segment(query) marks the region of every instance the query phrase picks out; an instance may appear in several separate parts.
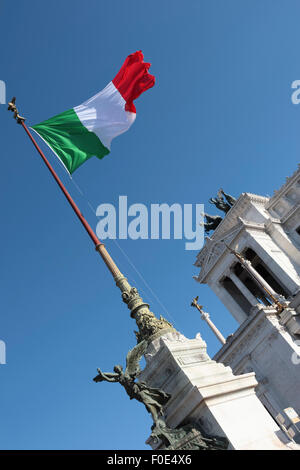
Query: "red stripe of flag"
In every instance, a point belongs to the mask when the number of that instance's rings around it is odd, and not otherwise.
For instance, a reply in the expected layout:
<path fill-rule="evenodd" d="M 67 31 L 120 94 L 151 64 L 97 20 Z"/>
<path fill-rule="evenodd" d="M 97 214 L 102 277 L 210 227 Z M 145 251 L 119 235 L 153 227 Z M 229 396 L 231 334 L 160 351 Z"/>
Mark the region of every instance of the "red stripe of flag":
<path fill-rule="evenodd" d="M 141 50 L 129 55 L 125 60 L 119 72 L 112 81 L 114 85 L 118 90 L 126 102 L 125 110 L 136 113 L 136 109 L 133 101 L 139 97 L 145 91 L 154 86 L 155 82 L 155 77 L 147 72 L 152 64 L 143 62 L 144 57 Z"/>

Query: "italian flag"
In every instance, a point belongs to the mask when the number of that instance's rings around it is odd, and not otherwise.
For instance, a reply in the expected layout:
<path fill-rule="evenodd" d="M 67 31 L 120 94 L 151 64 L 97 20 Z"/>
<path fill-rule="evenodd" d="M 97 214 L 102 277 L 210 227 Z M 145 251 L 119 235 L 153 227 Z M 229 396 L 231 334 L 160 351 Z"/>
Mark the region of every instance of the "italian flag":
<path fill-rule="evenodd" d="M 68 171 L 72 173 L 83 163 L 94 155 L 100 159 L 110 153 L 112 139 L 128 130 L 135 120 L 136 116 L 136 109 L 133 101 L 145 91 L 153 86 L 156 78 L 148 73 L 151 63 L 144 63 L 142 51 L 137 51 L 127 57 L 122 67 L 116 76 L 104 89 L 82 104 L 55 116 L 32 127 L 49 146 L 62 162 Z"/>

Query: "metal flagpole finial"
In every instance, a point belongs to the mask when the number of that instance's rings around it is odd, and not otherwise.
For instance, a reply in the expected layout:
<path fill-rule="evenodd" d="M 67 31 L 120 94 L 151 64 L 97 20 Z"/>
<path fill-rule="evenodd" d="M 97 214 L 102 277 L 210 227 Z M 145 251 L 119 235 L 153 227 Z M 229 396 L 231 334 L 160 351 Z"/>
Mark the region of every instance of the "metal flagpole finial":
<path fill-rule="evenodd" d="M 198 310 L 201 309 L 202 311 L 203 306 L 198 305 L 198 300 L 199 296 L 197 296 L 192 300 L 191 305 L 191 306 L 197 308 Z"/>
<path fill-rule="evenodd" d="M 9 103 L 8 104 L 8 110 L 13 112 L 14 113 L 14 117 L 16 120 L 18 124 L 20 124 L 25 121 L 25 118 L 21 116 L 20 115 L 17 108 L 15 103 L 16 101 L 16 97 L 13 97 Z"/>

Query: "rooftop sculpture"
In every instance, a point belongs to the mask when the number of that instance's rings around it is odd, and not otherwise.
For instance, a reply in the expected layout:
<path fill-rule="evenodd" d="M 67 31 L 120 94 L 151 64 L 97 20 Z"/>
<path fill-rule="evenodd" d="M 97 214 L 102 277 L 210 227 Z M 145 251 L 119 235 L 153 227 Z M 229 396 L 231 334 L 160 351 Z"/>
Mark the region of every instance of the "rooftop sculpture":
<path fill-rule="evenodd" d="M 236 201 L 234 197 L 224 192 L 222 188 L 218 192 L 215 198 L 211 197 L 209 200 L 210 203 L 214 205 L 220 210 L 227 214 Z M 211 230 L 215 230 L 222 220 L 223 220 L 221 216 L 214 216 L 204 213 L 204 216 L 207 222 L 203 223 L 205 233 L 209 233 Z"/>

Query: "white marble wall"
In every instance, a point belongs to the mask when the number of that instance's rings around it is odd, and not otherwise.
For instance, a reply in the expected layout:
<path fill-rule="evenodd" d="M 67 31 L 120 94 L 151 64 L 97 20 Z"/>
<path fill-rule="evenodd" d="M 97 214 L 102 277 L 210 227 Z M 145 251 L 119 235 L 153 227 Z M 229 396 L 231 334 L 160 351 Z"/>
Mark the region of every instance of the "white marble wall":
<path fill-rule="evenodd" d="M 300 339 L 300 235 L 297 231 L 300 227 L 300 167 L 271 198 L 267 198 L 250 194 L 242 194 L 236 203 L 207 242 L 197 257 L 196 266 L 200 266 L 200 272 L 196 280 L 209 285 L 241 326 L 215 356 L 216 360 L 232 367 L 234 373 L 239 374 L 255 371 L 259 382 L 258 395 L 263 403 L 274 417 L 286 407 L 293 407 L 300 415 L 300 367 L 299 360 L 293 361 L 299 353 Z M 230 267 L 237 261 L 234 256 L 221 245 L 223 239 L 233 248 L 240 252 L 251 247 L 263 261 L 275 278 L 288 291 L 287 308 L 279 314 L 274 308 L 263 306 L 231 271 Z M 227 292 L 220 282 L 225 275 L 229 276 L 253 307 L 247 314 L 233 296 Z"/>
<path fill-rule="evenodd" d="M 150 385 L 161 388 L 173 396 L 165 408 L 167 426 L 175 428 L 188 419 L 198 421 L 206 432 L 213 435 L 226 436 L 229 440 L 231 449 L 289 449 L 290 441 L 280 429 L 257 397 L 255 391 L 257 381 L 253 372 L 240 375 L 233 375 L 231 368 L 210 359 L 206 352 L 206 345 L 199 335 L 191 341 L 178 333 L 169 333 L 157 339 L 150 345 L 145 356 L 147 364 L 139 379 L 145 381 Z M 155 449 L 155 445 L 151 440 L 147 441 Z"/>

